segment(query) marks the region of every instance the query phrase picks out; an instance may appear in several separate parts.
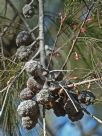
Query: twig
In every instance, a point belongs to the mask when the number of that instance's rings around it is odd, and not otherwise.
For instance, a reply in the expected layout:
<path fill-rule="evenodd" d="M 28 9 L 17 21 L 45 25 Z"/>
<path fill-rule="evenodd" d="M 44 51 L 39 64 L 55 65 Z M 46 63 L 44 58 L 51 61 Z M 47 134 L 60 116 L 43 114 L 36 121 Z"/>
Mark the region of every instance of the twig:
<path fill-rule="evenodd" d="M 94 37 L 90 37 L 84 36 L 86 37 L 78 37 L 78 39 L 80 39 L 91 40 L 95 41 L 102 42 L 102 39 L 98 39 Z"/>
<path fill-rule="evenodd" d="M 53 47 L 53 50 L 51 54 L 50 59 L 48 64 L 47 69 L 49 69 L 50 63 L 52 59 L 53 54 L 55 49 L 55 45 L 56 46 L 59 35 L 62 28 L 62 25 L 64 24 L 61 23 L 58 31 L 57 34 Z"/>
<path fill-rule="evenodd" d="M 95 98 L 95 102 L 102 102 L 102 100 L 96 99 Z"/>
<path fill-rule="evenodd" d="M 67 90 L 60 84 L 59 84 L 62 89 L 64 90 L 68 97 L 71 101 L 76 111 L 78 112 L 78 110 L 74 102 L 70 96 Z"/>
<path fill-rule="evenodd" d="M 12 63 L 17 65 L 17 63 L 10 59 L 4 56 L 4 59 L 7 60 Z M 7 71 L 6 69 L 5 71 Z"/>
<path fill-rule="evenodd" d="M 6 66 L 4 58 L 4 50 L 2 37 L 0 34 L 0 38 L 1 50 L 2 58 L 4 71 L 6 70 Z"/>
<path fill-rule="evenodd" d="M 33 50 L 32 49 L 37 42 L 38 42 L 39 38 L 37 38 L 29 45 L 28 46 L 29 50 Z"/>
<path fill-rule="evenodd" d="M 94 82 L 102 80 L 102 77 L 98 78 L 96 78 L 88 80 L 82 81 L 83 82 L 74 83 L 75 86 L 83 85 L 84 84 Z M 69 84 L 69 86 L 70 86 L 70 85 Z"/>
<path fill-rule="evenodd" d="M 72 72 L 74 70 L 53 70 L 48 73 L 60 72 Z"/>
<path fill-rule="evenodd" d="M 83 2 L 89 11 L 89 7 L 85 0 L 83 0 Z"/>
<path fill-rule="evenodd" d="M 32 29 L 31 28 L 30 33 L 32 33 L 37 29 L 40 27 L 38 25 L 36 26 Z"/>
<path fill-rule="evenodd" d="M 44 136 L 46 136 L 46 125 L 45 112 L 45 107 L 43 105 L 43 132 Z"/>
<path fill-rule="evenodd" d="M 11 84 L 9 84 L 9 87 L 8 85 L 7 90 L 3 103 L 0 113 L 0 117 L 1 117 L 4 111 L 6 103 L 8 96 L 9 91 L 11 87 Z"/>
<path fill-rule="evenodd" d="M 45 68 L 46 67 L 45 62 L 46 54 L 45 56 L 45 51 L 44 38 L 44 1 L 43 0 L 39 0 L 39 38 L 40 52 L 40 59 L 41 65 Z"/>
<path fill-rule="evenodd" d="M 98 78 L 96 78 L 88 80 L 86 80 L 76 83 L 69 84 L 66 86 L 70 87 L 83 85 L 89 83 L 91 83 L 102 80 L 102 77 Z M 1 90 L 0 93 L 4 92 L 5 91 L 6 91 L 8 86 L 7 86 Z M 98 100 L 97 99 L 97 101 L 98 101 Z"/>
<path fill-rule="evenodd" d="M 102 124 L 102 120 L 101 120 L 89 112 L 84 108 L 82 108 L 85 113 L 95 120 L 99 123 Z"/>
<path fill-rule="evenodd" d="M 4 10 L 5 8 L 4 12 L 4 16 L 6 16 L 7 10 L 7 0 L 5 0 L 5 6 Z"/>
<path fill-rule="evenodd" d="M 88 83 L 90 83 L 102 80 L 102 77 L 98 78 L 96 78 L 88 80 L 85 80 L 81 82 L 75 83 L 68 85 L 67 86 L 69 87 L 78 86 Z"/>
<path fill-rule="evenodd" d="M 43 67 L 46 68 L 45 60 L 46 58 L 45 47 L 44 43 L 45 45 L 44 40 L 44 0 L 39 0 L 39 44 L 40 48 L 39 46 L 40 52 L 40 62 Z M 43 106 L 43 135 L 46 136 L 46 127 L 45 112 L 45 106 Z"/>
<path fill-rule="evenodd" d="M 7 90 L 8 86 L 7 86 L 1 90 L 0 93 L 2 93 Z"/>
<path fill-rule="evenodd" d="M 101 24 L 100 19 L 99 9 L 97 7 L 97 17 L 99 28 L 101 28 Z"/>

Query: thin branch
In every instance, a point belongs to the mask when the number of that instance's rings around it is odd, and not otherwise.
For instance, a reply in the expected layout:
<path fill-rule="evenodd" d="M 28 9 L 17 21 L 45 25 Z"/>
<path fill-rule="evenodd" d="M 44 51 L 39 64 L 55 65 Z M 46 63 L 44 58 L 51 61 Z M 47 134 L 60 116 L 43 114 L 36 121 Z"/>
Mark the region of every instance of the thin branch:
<path fill-rule="evenodd" d="M 50 71 L 49 72 L 49 73 L 60 72 L 71 72 L 75 70 L 52 70 Z"/>
<path fill-rule="evenodd" d="M 68 87 L 79 86 L 85 84 L 94 82 L 102 80 L 102 77 L 98 78 L 96 78 L 88 80 L 85 80 L 81 82 L 75 83 L 68 85 L 67 84 Z"/>
<path fill-rule="evenodd" d="M 90 37 L 84 36 L 86 37 L 78 37 L 78 39 L 82 39 L 85 40 L 83 39 L 87 40 L 91 40 L 99 42 L 102 42 L 102 39 L 98 39 L 94 37 Z"/>
<path fill-rule="evenodd" d="M 61 23 L 58 31 L 57 34 L 53 47 L 53 51 L 52 51 L 48 65 L 47 69 L 49 69 L 50 63 L 52 59 L 53 54 L 55 49 L 56 43 L 57 45 L 58 38 L 62 29 L 62 25 L 64 24 Z"/>
<path fill-rule="evenodd" d="M 74 102 L 70 96 L 67 90 L 60 84 L 59 84 L 62 89 L 64 90 L 68 97 L 71 101 L 76 111 L 78 112 L 78 110 Z"/>
<path fill-rule="evenodd" d="M 45 62 L 46 54 L 45 56 L 45 51 L 44 38 L 44 0 L 39 0 L 39 38 L 40 52 L 40 60 L 41 64 L 45 69 L 46 67 Z"/>
<path fill-rule="evenodd" d="M 45 46 L 44 39 L 44 0 L 39 0 L 39 43 L 40 49 L 39 47 L 40 51 L 40 62 L 43 67 L 46 68 L 45 60 L 46 60 Z M 43 106 L 43 135 L 46 136 L 46 127 L 45 112 L 45 106 Z"/>
<path fill-rule="evenodd" d="M 83 0 L 83 2 L 89 11 L 89 7 L 85 0 Z"/>
<path fill-rule="evenodd" d="M 45 107 L 43 105 L 43 132 L 44 136 L 46 136 L 46 125 L 45 112 Z"/>
<path fill-rule="evenodd" d="M 9 84 L 9 87 L 8 85 L 7 90 L 3 103 L 0 113 L 0 116 L 1 118 L 4 111 L 7 100 L 9 91 L 11 87 L 11 84 Z"/>
<path fill-rule="evenodd" d="M 82 108 L 85 113 L 95 120 L 99 123 L 102 124 L 102 120 L 101 120 L 89 112 L 84 108 Z"/>
<path fill-rule="evenodd" d="M 4 52 L 3 41 L 2 36 L 0 36 L 0 40 L 1 48 L 2 59 L 4 71 L 6 70 L 6 66 L 4 58 Z"/>
<path fill-rule="evenodd" d="M 40 27 L 38 25 L 36 26 L 32 29 L 31 28 L 30 33 L 32 33 Z"/>
<path fill-rule="evenodd" d="M 102 80 L 102 77 L 98 78 L 96 78 L 88 80 L 80 81 L 82 82 L 73 83 L 69 85 L 66 86 L 71 87 L 83 85 L 89 83 L 91 83 Z M 7 86 L 1 90 L 0 93 L 2 93 L 7 90 L 8 86 Z M 23 67 L 23 69 L 24 69 L 24 68 Z"/>
<path fill-rule="evenodd" d="M 7 90 L 8 86 L 7 86 L 1 90 L 0 93 L 2 93 Z"/>

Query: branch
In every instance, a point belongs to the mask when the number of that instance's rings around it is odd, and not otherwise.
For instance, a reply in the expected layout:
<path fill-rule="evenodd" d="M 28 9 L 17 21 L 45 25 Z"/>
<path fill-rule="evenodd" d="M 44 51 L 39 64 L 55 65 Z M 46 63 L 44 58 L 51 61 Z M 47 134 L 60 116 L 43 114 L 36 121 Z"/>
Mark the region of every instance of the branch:
<path fill-rule="evenodd" d="M 55 50 L 55 47 L 57 43 L 59 35 L 61 31 L 62 27 L 63 24 L 61 23 L 58 31 L 57 34 L 53 47 L 53 50 L 51 54 L 50 59 L 48 64 L 47 69 L 49 69 L 50 63 L 52 60 L 53 54 Z"/>
<path fill-rule="evenodd" d="M 4 53 L 3 40 L 1 34 L 0 37 L 0 42 L 1 48 L 2 60 L 4 71 L 6 70 L 6 66 L 4 58 L 4 56 L 5 58 Z"/>
<path fill-rule="evenodd" d="M 99 123 L 102 124 L 102 120 L 101 120 L 92 114 L 84 108 L 82 108 L 85 113 L 95 120 Z"/>
<path fill-rule="evenodd" d="M 40 51 L 40 62 L 43 67 L 46 68 L 45 60 L 46 58 L 45 50 L 45 46 L 44 43 L 45 45 L 44 40 L 44 0 L 39 0 L 39 43 L 40 49 L 39 47 Z M 46 127 L 45 112 L 45 106 L 43 106 L 43 135 L 46 136 Z"/>
<path fill-rule="evenodd" d="M 46 57 L 45 52 L 44 39 L 44 0 L 39 0 L 39 38 L 40 52 L 40 59 L 41 65 L 45 68 L 46 67 L 45 63 L 45 59 Z"/>
<path fill-rule="evenodd" d="M 68 97 L 71 101 L 76 111 L 78 112 L 78 110 L 74 102 L 66 89 L 60 84 L 59 84 L 62 89 L 64 90 Z"/>
<path fill-rule="evenodd" d="M 78 86 L 88 83 L 90 83 L 102 80 L 102 77 L 98 78 L 96 78 L 88 80 L 82 81 L 83 82 L 74 83 L 66 86 L 70 87 L 77 86 Z"/>
<path fill-rule="evenodd" d="M 43 105 L 43 130 L 44 136 L 46 136 L 46 125 L 45 112 L 45 107 Z"/>

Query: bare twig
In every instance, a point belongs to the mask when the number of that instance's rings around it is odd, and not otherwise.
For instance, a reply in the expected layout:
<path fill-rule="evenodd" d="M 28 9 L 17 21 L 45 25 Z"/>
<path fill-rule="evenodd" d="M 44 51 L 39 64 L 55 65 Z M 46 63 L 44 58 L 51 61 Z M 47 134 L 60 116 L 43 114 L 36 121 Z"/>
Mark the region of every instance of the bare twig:
<path fill-rule="evenodd" d="M 83 0 L 83 2 L 89 11 L 89 7 L 85 0 Z"/>
<path fill-rule="evenodd" d="M 11 87 L 11 84 L 9 84 L 9 87 L 8 85 L 7 90 L 3 103 L 0 113 L 0 117 L 1 117 L 4 111 L 6 103 L 8 96 L 9 91 Z"/>
<path fill-rule="evenodd" d="M 74 70 L 52 70 L 48 73 L 60 72 L 72 72 Z"/>
<path fill-rule="evenodd" d="M 85 84 L 94 82 L 102 80 L 102 77 L 98 78 L 96 78 L 88 80 L 80 81 L 82 82 L 74 83 L 66 86 L 69 86 L 67 87 L 79 86 Z"/>
<path fill-rule="evenodd" d="M 2 36 L 0 36 L 0 40 L 1 48 L 2 59 L 4 71 L 6 70 L 6 66 L 4 58 L 4 50 L 3 43 Z"/>
<path fill-rule="evenodd" d="M 0 93 L 2 93 L 7 90 L 8 86 L 7 86 L 1 90 Z"/>
<path fill-rule="evenodd" d="M 85 113 L 95 120 L 99 123 L 102 124 L 102 120 L 101 120 L 89 112 L 84 108 L 82 108 Z"/>
<path fill-rule="evenodd" d="M 62 27 L 63 24 L 61 23 L 58 31 L 57 34 L 53 47 L 53 50 L 51 54 L 50 59 L 48 64 L 47 69 L 49 69 L 50 63 L 52 59 L 53 54 L 55 49 L 55 47 L 57 43 L 59 35 L 61 31 Z"/>
<path fill-rule="evenodd" d="M 71 101 L 76 111 L 78 112 L 78 110 L 74 102 L 70 96 L 67 90 L 60 84 L 59 84 L 62 89 L 64 90 L 68 97 Z"/>
<path fill-rule="evenodd" d="M 45 62 L 46 54 L 45 56 L 45 51 L 44 38 L 44 1 L 43 0 L 39 0 L 39 38 L 40 52 L 40 59 L 41 65 L 45 68 L 46 67 Z"/>
<path fill-rule="evenodd" d="M 38 25 L 36 26 L 32 29 L 31 28 L 30 33 L 32 33 L 40 27 Z"/>
<path fill-rule="evenodd" d="M 44 43 L 45 45 L 44 40 L 44 0 L 39 0 L 39 43 L 40 49 L 39 47 L 40 51 L 40 62 L 43 67 L 46 68 L 45 60 L 46 58 L 45 50 L 45 46 Z M 45 113 L 45 106 L 43 106 L 43 135 L 46 136 L 46 128 Z"/>
<path fill-rule="evenodd" d="M 44 136 L 46 136 L 46 125 L 45 112 L 45 107 L 43 105 L 43 132 Z"/>

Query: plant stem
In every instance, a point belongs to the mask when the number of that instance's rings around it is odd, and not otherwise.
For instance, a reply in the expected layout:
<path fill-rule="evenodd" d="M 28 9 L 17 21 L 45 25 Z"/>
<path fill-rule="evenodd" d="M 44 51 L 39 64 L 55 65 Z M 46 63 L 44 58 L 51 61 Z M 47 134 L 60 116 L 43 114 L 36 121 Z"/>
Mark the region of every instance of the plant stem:
<path fill-rule="evenodd" d="M 94 82 L 102 80 L 102 77 L 98 78 L 96 78 L 88 80 L 80 81 L 82 82 L 74 83 L 66 86 L 69 86 L 67 87 L 79 86 L 85 84 Z"/>
<path fill-rule="evenodd" d="M 40 59 L 41 65 L 45 68 L 46 68 L 45 61 L 46 56 L 45 53 L 44 40 L 44 0 L 39 0 L 39 39 L 40 53 Z"/>

